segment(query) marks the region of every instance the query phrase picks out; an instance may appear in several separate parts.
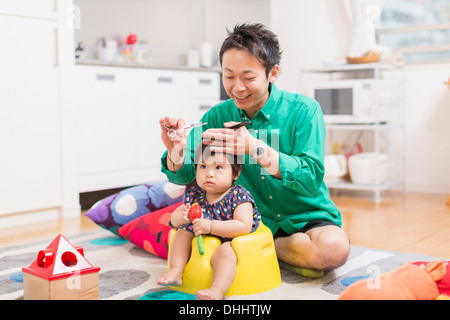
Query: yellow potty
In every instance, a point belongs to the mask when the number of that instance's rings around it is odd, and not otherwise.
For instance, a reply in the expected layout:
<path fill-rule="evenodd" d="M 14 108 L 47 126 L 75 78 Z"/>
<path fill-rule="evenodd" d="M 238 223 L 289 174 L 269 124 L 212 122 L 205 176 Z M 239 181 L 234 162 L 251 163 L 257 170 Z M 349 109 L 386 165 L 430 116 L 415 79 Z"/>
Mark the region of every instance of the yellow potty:
<path fill-rule="evenodd" d="M 232 240 L 231 244 L 237 256 L 237 271 L 235 279 L 225 296 L 254 294 L 270 290 L 281 285 L 281 277 L 273 239 L 271 231 L 261 222 L 257 230 L 250 234 L 237 237 Z M 199 254 L 196 239 L 192 239 L 192 245 L 191 256 L 184 270 L 182 286 L 170 288 L 186 293 L 194 294 L 201 290 L 209 288 L 212 285 L 213 275 L 212 267 L 210 263 L 211 258 L 216 249 L 221 245 L 221 241 L 216 237 L 208 235 L 203 235 L 203 239 L 205 252 L 203 256 Z M 169 242 L 169 247 L 168 270 L 170 267 L 170 260 L 171 248 L 175 232 L 172 232 Z"/>

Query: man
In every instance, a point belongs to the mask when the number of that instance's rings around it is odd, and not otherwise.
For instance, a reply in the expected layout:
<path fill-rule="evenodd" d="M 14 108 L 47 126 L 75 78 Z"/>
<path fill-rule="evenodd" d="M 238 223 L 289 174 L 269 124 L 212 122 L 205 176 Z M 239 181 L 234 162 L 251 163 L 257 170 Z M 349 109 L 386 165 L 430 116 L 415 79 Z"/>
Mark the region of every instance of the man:
<path fill-rule="evenodd" d="M 260 24 L 244 24 L 236 26 L 223 43 L 220 53 L 224 87 L 230 99 L 211 108 L 201 119 L 206 124 L 201 135 L 194 129 L 188 136 L 183 119 L 161 118 L 162 139 L 167 149 L 162 158 L 162 171 L 174 183 L 187 184 L 195 178 L 193 151 L 198 143 L 212 144 L 212 151 L 231 153 L 244 156 L 244 164 L 242 174 L 236 182 L 249 190 L 255 199 L 264 224 L 270 228 L 274 236 L 277 255 L 282 267 L 311 278 L 321 277 L 324 270 L 336 268 L 346 263 L 350 248 L 349 241 L 341 227 L 341 214 L 330 199 L 328 190 L 323 182 L 324 170 L 323 162 L 324 156 L 325 125 L 319 104 L 314 99 L 280 90 L 274 84 L 278 77 L 281 53 L 276 35 Z M 250 121 L 249 125 L 234 130 L 228 127 L 243 121 Z M 169 127 L 177 130 L 177 135 L 171 139 L 166 133 Z"/>

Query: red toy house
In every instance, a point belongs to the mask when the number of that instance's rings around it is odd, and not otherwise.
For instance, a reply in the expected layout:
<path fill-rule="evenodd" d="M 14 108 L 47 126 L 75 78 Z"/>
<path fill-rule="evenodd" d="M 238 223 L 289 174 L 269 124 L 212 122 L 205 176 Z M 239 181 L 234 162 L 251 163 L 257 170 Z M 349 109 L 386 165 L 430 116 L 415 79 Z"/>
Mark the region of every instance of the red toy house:
<path fill-rule="evenodd" d="M 99 296 L 98 281 L 100 268 L 94 266 L 86 260 L 82 246 L 73 246 L 63 235 L 58 235 L 50 244 L 46 249 L 39 251 L 37 258 L 29 267 L 22 268 L 23 274 L 24 296 L 24 300 L 97 300 Z"/>

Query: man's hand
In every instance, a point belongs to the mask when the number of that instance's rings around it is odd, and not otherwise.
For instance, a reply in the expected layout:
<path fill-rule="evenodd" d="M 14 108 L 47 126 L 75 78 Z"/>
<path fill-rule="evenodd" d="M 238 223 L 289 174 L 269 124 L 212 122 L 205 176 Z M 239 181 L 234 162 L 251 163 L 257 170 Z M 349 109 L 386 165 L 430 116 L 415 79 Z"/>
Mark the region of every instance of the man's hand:
<path fill-rule="evenodd" d="M 202 133 L 203 143 L 212 147 L 211 151 L 222 153 L 227 153 L 237 155 L 242 155 L 251 153 L 256 146 L 258 142 L 256 138 L 252 136 L 248 130 L 244 126 L 237 129 L 220 128 L 222 129 L 209 129 Z M 223 124 L 226 127 L 230 127 L 238 123 L 236 122 L 228 122 Z"/>
<path fill-rule="evenodd" d="M 168 151 L 168 164 L 169 170 L 172 166 L 173 171 L 181 167 L 184 159 L 184 151 L 187 145 L 187 137 L 189 130 L 184 130 L 185 122 L 182 118 L 171 118 L 166 116 L 160 120 L 161 134 L 161 138 L 164 145 Z M 176 131 L 176 135 L 171 137 L 167 134 L 169 129 L 172 129 Z M 169 167 L 169 163 L 171 163 L 171 167 Z"/>

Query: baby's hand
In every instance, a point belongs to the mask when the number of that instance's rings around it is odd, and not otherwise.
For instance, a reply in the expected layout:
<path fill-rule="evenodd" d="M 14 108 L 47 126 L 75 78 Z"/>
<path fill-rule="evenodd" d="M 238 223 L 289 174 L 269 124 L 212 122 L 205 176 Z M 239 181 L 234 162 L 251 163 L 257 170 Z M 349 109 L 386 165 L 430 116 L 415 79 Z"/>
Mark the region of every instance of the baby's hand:
<path fill-rule="evenodd" d="M 182 211 L 182 216 L 189 222 L 187 223 L 191 223 L 192 222 L 189 215 L 189 211 L 191 207 L 192 206 L 188 203 L 189 204 L 185 204 L 184 209 Z"/>
<path fill-rule="evenodd" d="M 200 218 L 202 219 L 195 219 L 193 222 L 193 229 L 195 236 L 197 236 L 203 234 L 207 234 L 211 233 L 211 230 L 212 220 L 206 219 Z"/>

